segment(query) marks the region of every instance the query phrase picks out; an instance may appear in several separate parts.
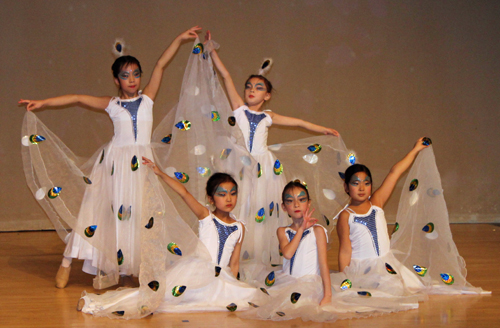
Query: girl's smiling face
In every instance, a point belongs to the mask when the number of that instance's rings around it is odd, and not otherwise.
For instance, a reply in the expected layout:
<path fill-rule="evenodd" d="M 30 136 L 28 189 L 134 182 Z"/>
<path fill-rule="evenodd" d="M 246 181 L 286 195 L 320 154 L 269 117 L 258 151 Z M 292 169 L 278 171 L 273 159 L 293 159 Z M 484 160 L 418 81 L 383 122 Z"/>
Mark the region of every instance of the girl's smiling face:
<path fill-rule="evenodd" d="M 303 218 L 304 214 L 307 210 L 310 204 L 310 201 L 306 192 L 304 189 L 298 187 L 294 187 L 285 191 L 284 199 L 284 203 L 282 205 L 283 210 L 287 212 L 289 216 L 293 219 L 299 219 Z"/>
<path fill-rule="evenodd" d="M 271 98 L 271 94 L 267 92 L 265 84 L 263 80 L 256 77 L 249 79 L 245 86 L 245 90 L 244 94 L 245 98 L 245 101 L 248 106 L 253 106 L 258 105 L 263 103 Z"/>
<path fill-rule="evenodd" d="M 369 176 L 364 172 L 358 172 L 353 175 L 348 183 L 344 185 L 347 192 L 353 201 L 359 202 L 363 202 L 367 200 L 371 196 L 372 188 L 371 180 Z"/>
<path fill-rule="evenodd" d="M 140 85 L 141 79 L 141 73 L 139 67 L 135 64 L 130 64 L 124 67 L 123 67 L 119 74 L 118 73 L 118 78 L 115 78 L 115 83 L 120 87 L 122 94 L 124 98 L 133 98 L 137 96 Z"/>

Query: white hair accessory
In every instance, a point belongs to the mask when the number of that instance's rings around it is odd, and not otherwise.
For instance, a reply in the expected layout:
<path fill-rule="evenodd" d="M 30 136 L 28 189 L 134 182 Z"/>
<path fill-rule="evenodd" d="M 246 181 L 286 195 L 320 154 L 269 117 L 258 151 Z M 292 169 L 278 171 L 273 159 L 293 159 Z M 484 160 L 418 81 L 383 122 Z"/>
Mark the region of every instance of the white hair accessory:
<path fill-rule="evenodd" d="M 258 73 L 258 75 L 260 75 L 265 76 L 271 68 L 273 62 L 272 58 L 265 58 L 261 65 L 260 66 Z"/>
<path fill-rule="evenodd" d="M 124 55 L 125 43 L 123 39 L 119 38 L 117 39 L 116 39 L 113 45 L 113 52 L 114 54 L 117 58 L 122 56 Z"/>

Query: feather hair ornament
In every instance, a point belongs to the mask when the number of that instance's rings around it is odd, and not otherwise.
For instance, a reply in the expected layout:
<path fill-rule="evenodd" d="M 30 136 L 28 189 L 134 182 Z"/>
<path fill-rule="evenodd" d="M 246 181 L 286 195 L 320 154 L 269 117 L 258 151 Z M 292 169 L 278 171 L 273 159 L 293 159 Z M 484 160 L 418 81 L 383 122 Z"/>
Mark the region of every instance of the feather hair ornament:
<path fill-rule="evenodd" d="M 123 56 L 124 54 L 125 47 L 125 43 L 123 39 L 119 38 L 117 38 L 114 43 L 113 46 L 113 53 L 117 58 Z"/>
<path fill-rule="evenodd" d="M 273 63 L 273 62 L 272 58 L 265 58 L 262 63 L 259 69 L 258 74 L 259 75 L 265 76 L 269 71 L 270 70 Z"/>

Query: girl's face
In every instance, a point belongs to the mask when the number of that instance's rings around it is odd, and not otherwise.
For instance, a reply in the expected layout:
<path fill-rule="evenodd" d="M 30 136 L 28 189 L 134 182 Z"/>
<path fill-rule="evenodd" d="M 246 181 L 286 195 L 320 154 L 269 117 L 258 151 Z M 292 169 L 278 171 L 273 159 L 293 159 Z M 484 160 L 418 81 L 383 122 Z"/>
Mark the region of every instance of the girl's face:
<path fill-rule="evenodd" d="M 115 83 L 121 88 L 122 94 L 124 98 L 133 98 L 137 96 L 140 85 L 141 79 L 141 73 L 139 67 L 135 64 L 130 64 L 124 67 L 123 67 L 119 74 L 118 73 L 118 78 L 115 78 Z"/>
<path fill-rule="evenodd" d="M 285 192 L 284 202 L 282 205 L 282 209 L 287 212 L 289 216 L 293 219 L 299 219 L 303 218 L 304 214 L 307 210 L 310 204 L 310 201 L 305 190 L 301 188 L 294 187 L 290 189 Z"/>
<path fill-rule="evenodd" d="M 231 212 L 236 205 L 237 199 L 237 188 L 235 184 L 231 182 L 222 182 L 217 188 L 215 193 L 213 197 L 210 197 L 213 204 L 215 205 L 216 209 L 225 212 Z"/>
<path fill-rule="evenodd" d="M 246 105 L 251 106 L 260 105 L 271 98 L 271 94 L 267 92 L 267 90 L 264 81 L 258 78 L 254 77 L 247 82 L 245 86 L 245 91 L 244 93 Z"/>
<path fill-rule="evenodd" d="M 363 202 L 367 200 L 371 196 L 372 188 L 371 180 L 369 176 L 364 172 L 358 172 L 353 175 L 350 180 L 346 185 L 345 183 L 345 189 L 353 200 L 357 202 Z"/>

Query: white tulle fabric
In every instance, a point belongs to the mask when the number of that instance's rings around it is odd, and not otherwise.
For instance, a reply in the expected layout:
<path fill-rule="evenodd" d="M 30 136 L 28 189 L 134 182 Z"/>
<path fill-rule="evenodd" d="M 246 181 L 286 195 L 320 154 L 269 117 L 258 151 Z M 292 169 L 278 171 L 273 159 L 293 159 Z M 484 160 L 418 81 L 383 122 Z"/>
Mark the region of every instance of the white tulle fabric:
<path fill-rule="evenodd" d="M 185 256 L 167 269 L 165 279 L 159 282 L 160 286 L 165 285 L 167 289 L 163 290 L 161 303 L 153 311 L 158 312 L 189 312 L 212 311 L 228 311 L 227 307 L 233 305 L 238 310 L 244 310 L 250 307 L 249 302 L 265 303 L 268 296 L 259 289 L 239 281 L 233 276 L 228 266 L 232 251 L 241 238 L 243 226 L 240 221 L 228 225 L 211 214 L 199 222 L 200 228 L 200 238 L 207 247 L 210 258 L 199 256 Z M 81 297 L 85 303 L 82 312 L 98 316 L 107 316 L 111 318 L 123 318 L 126 314 L 135 312 L 140 303 L 140 288 L 125 288 L 114 291 L 109 291 L 102 295 L 92 294 L 85 294 Z M 238 228 L 227 239 L 222 250 L 222 257 L 218 264 L 218 258 L 220 241 L 218 232 L 214 220 L 220 224 Z M 185 290 L 180 296 L 175 296 L 172 290 L 177 286 L 186 286 Z M 147 308 L 142 305 L 140 310 L 145 314 L 149 314 L 152 308 Z M 160 293 L 159 289 L 156 293 Z"/>
<path fill-rule="evenodd" d="M 449 229 L 448 216 L 433 152 L 431 147 L 421 151 L 411 169 L 406 182 L 407 189 L 403 190 L 398 213 L 399 230 L 394 233 L 390 249 L 386 222 L 383 210 L 373 205 L 367 214 L 350 213 L 349 221 L 353 254 L 350 265 L 341 273 L 331 273 L 332 291 L 332 303 L 319 307 L 323 294 L 322 281 L 319 275 L 306 275 L 298 277 L 283 274 L 286 270 L 276 275 L 275 284 L 267 289 L 271 297 L 268 303 L 239 315 L 246 318 L 259 319 L 284 320 L 300 317 L 305 321 L 333 321 L 339 319 L 363 317 L 418 308 L 418 302 L 426 299 L 428 294 L 480 294 L 487 293 L 480 288 L 472 287 L 465 279 L 465 263 L 457 251 Z M 297 251 L 294 266 L 311 266 L 312 257 L 298 255 L 302 252 L 316 251 L 314 243 L 305 243 L 311 234 L 303 238 Z M 354 221 L 356 217 L 363 219 L 370 215 L 375 212 L 375 227 L 371 231 L 376 231 L 378 242 L 374 242 L 372 233 L 367 226 Z M 454 276 L 454 283 L 450 285 L 444 283 L 439 273 L 446 273 Z M 429 222 L 432 216 L 435 229 L 433 235 L 422 230 Z M 426 275 L 420 276 L 412 267 L 416 264 L 428 269 Z M 418 187 L 411 192 L 409 186 L 414 179 L 418 179 Z M 353 286 L 342 290 L 341 285 L 347 278 Z M 293 293 L 301 294 L 296 304 L 291 301 Z M 258 282 L 264 285 L 264 276 L 260 276 Z"/>
<path fill-rule="evenodd" d="M 466 279 L 465 261 L 460 255 L 453 240 L 449 224 L 449 218 L 440 177 L 432 147 L 432 146 L 421 151 L 408 174 L 400 199 L 397 216 L 397 222 L 399 229 L 392 234 L 391 248 L 396 258 L 415 275 L 414 265 L 427 268 L 427 274 L 417 277 L 425 286 L 425 292 L 431 294 L 467 294 L 488 293 L 477 287 L 473 287 Z M 447 274 L 453 276 L 454 283 L 450 285 L 444 284 L 441 274 Z M 422 229 L 430 223 L 435 227 L 433 231 L 426 232 Z M 410 185 L 414 179 L 419 181 L 416 189 L 410 191 Z"/>

